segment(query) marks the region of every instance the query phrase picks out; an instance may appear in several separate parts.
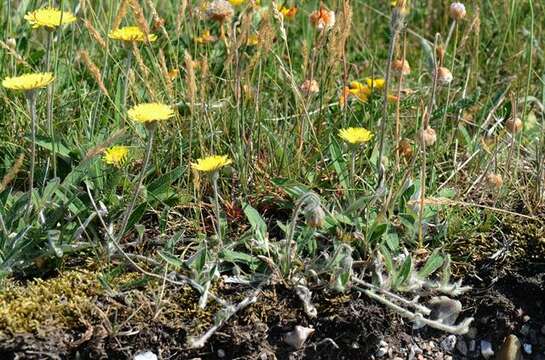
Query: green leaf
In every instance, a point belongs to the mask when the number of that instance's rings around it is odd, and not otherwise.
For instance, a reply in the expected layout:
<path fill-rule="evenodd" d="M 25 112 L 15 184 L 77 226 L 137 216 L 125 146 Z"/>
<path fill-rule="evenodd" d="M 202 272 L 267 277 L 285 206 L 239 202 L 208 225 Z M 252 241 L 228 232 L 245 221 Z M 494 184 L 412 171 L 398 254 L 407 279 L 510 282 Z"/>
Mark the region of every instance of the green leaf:
<path fill-rule="evenodd" d="M 220 256 L 223 260 L 234 263 L 241 263 L 246 265 L 250 267 L 250 269 L 255 270 L 260 263 L 259 259 L 253 256 L 246 253 L 236 251 L 228 250 L 224 250 L 220 252 Z"/>
<path fill-rule="evenodd" d="M 380 245 L 379 246 L 379 250 L 382 255 L 383 255 L 384 259 L 385 266 L 389 274 L 392 278 L 395 278 L 396 271 L 395 270 L 392 256 L 389 250 L 382 244 Z"/>
<path fill-rule="evenodd" d="M 386 232 L 388 227 L 388 224 L 382 223 L 383 224 L 378 224 L 374 225 L 369 236 L 368 241 L 371 245 L 377 243 Z"/>
<path fill-rule="evenodd" d="M 332 160 L 332 164 L 334 168 L 340 183 L 344 190 L 348 190 L 350 188 L 349 183 L 349 173 L 347 164 L 343 157 L 343 153 L 339 144 L 336 138 L 331 134 L 330 139 L 329 151 Z"/>
<path fill-rule="evenodd" d="M 264 236 L 267 230 L 267 226 L 264 220 L 257 210 L 247 203 L 244 203 L 243 210 L 254 231 Z"/>
<path fill-rule="evenodd" d="M 394 288 L 397 288 L 403 285 L 407 280 L 408 279 L 412 269 L 412 259 L 410 255 L 408 255 L 405 260 L 398 275 L 397 276 L 394 283 Z"/>
<path fill-rule="evenodd" d="M 167 251 L 159 250 L 159 255 L 164 261 L 173 266 L 177 269 L 183 268 L 186 264 L 181 260 L 172 254 L 165 252 Z"/>
<path fill-rule="evenodd" d="M 59 258 L 63 256 L 63 250 L 60 243 L 61 233 L 59 230 L 48 230 L 47 233 L 48 243 L 50 247 L 53 251 L 55 255 L 55 256 L 60 257 Z"/>
<path fill-rule="evenodd" d="M 420 278 L 425 279 L 441 267 L 444 261 L 444 257 L 439 253 L 439 249 L 436 249 L 430 256 L 423 267 L 419 270 L 418 274 Z"/>

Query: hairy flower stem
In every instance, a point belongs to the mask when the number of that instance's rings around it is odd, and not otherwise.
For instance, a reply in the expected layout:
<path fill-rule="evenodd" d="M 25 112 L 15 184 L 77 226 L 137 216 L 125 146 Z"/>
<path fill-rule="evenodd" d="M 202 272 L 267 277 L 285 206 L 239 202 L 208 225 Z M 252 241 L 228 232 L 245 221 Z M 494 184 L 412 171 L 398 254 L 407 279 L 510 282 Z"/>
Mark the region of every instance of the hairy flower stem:
<path fill-rule="evenodd" d="M 125 60 L 125 72 L 126 72 L 124 81 L 123 98 L 123 111 L 126 113 L 128 109 L 127 108 L 128 89 L 129 85 L 129 80 L 130 72 L 132 64 L 132 52 L 128 47 L 127 49 L 127 56 Z M 125 125 L 125 117 L 122 117 L 121 122 L 122 129 Z"/>
<path fill-rule="evenodd" d="M 388 100 L 391 71 L 395 47 L 400 33 L 404 26 L 404 14 L 402 9 L 396 7 L 394 10 L 391 21 L 391 34 L 388 52 L 388 58 L 385 75 L 385 79 L 383 99 L 383 115 L 380 124 L 380 133 L 379 154 L 377 162 L 377 173 L 381 177 L 385 175 L 381 170 L 382 159 L 384 152 L 384 146 L 386 134 L 386 124 L 388 120 Z M 382 184 L 382 179 L 379 179 L 378 184 Z"/>
<path fill-rule="evenodd" d="M 36 128 L 37 124 L 36 113 L 36 92 L 34 90 L 26 92 L 26 96 L 27 104 L 31 120 L 31 159 L 29 179 L 29 200 L 27 210 L 27 214 L 28 216 L 32 207 L 32 202 L 33 188 L 35 168 L 36 150 Z"/>
<path fill-rule="evenodd" d="M 133 210 L 142 185 L 149 162 L 151 155 L 155 133 L 157 127 L 157 123 L 155 122 L 146 127 L 148 131 L 148 142 L 146 148 L 145 156 L 141 171 L 138 178 L 137 183 L 132 196 L 132 199 L 125 213 L 120 231 L 116 241 L 119 242 L 122 238 L 128 224 L 128 221 Z"/>
<path fill-rule="evenodd" d="M 51 161 L 53 169 L 53 175 L 56 179 L 57 175 L 56 150 L 56 143 L 54 139 L 53 118 L 53 84 L 50 84 L 47 89 L 47 124 L 48 134 L 52 143 L 52 154 Z M 46 63 L 46 71 L 49 72 L 51 71 L 51 55 L 54 32 L 52 31 L 48 31 L 47 39 L 46 52 L 45 65 Z"/>
<path fill-rule="evenodd" d="M 214 204 L 216 219 L 216 223 L 215 225 L 217 238 L 220 249 L 223 248 L 223 244 L 221 232 L 221 219 L 219 201 L 218 181 L 219 177 L 219 171 L 214 171 L 212 174 L 212 181 L 214 196 Z"/>
<path fill-rule="evenodd" d="M 400 108 L 401 94 L 403 83 L 403 68 L 406 58 L 406 47 L 407 39 L 406 32 L 403 32 L 403 36 L 402 55 L 401 60 L 402 68 L 400 72 L 396 96 L 397 96 L 396 103 L 396 113 L 395 136 L 395 144 L 396 148 L 395 155 L 395 167 L 396 171 L 399 171 L 400 163 L 400 153 L 401 131 Z"/>

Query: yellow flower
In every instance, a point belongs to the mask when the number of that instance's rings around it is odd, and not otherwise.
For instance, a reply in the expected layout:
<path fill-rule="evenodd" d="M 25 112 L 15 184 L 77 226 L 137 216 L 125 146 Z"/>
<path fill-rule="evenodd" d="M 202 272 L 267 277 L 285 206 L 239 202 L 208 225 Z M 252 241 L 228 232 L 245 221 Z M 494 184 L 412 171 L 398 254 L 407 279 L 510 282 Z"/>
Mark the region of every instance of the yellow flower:
<path fill-rule="evenodd" d="M 279 6 L 278 8 L 279 12 L 283 15 L 284 19 L 290 20 L 294 18 L 297 13 L 298 9 L 297 7 L 292 7 L 288 8 L 284 6 Z"/>
<path fill-rule="evenodd" d="M 53 73 L 48 72 L 46 73 L 30 73 L 15 77 L 9 77 L 5 78 L 2 82 L 2 86 L 9 89 L 16 90 L 21 90 L 28 91 L 37 89 L 44 88 L 51 83 L 54 79 Z"/>
<path fill-rule="evenodd" d="M 354 128 L 346 128 L 340 130 L 338 135 L 345 141 L 353 145 L 365 143 L 372 139 L 373 135 L 370 131 L 362 127 Z"/>
<path fill-rule="evenodd" d="M 46 7 L 41 9 L 30 12 L 25 15 L 24 18 L 26 20 L 31 24 L 33 28 L 45 27 L 49 29 L 53 29 L 61 25 L 68 24 L 73 22 L 77 20 L 75 16 L 71 12 L 67 12 L 54 8 L 50 7 Z"/>
<path fill-rule="evenodd" d="M 380 90 L 384 88 L 385 83 L 385 79 L 366 78 L 366 82 L 368 86 L 374 90 Z"/>
<path fill-rule="evenodd" d="M 219 154 L 214 156 L 209 156 L 205 158 L 199 159 L 198 158 L 197 163 L 192 163 L 191 165 L 192 169 L 203 172 L 214 172 L 225 166 L 226 166 L 232 163 L 231 159 L 226 155 L 220 156 Z"/>
<path fill-rule="evenodd" d="M 142 42 L 146 41 L 153 42 L 157 39 L 157 36 L 153 34 L 146 35 L 139 27 L 135 26 L 129 26 L 113 30 L 108 34 L 108 37 L 115 40 L 120 40 L 130 42 Z"/>
<path fill-rule="evenodd" d="M 197 42 L 199 44 L 205 44 L 213 42 L 217 40 L 217 37 L 213 35 L 210 34 L 210 30 L 206 29 L 200 36 L 196 37 L 195 38 L 195 42 Z"/>
<path fill-rule="evenodd" d="M 129 149 L 125 146 L 114 146 L 105 150 L 103 158 L 103 161 L 108 164 L 118 167 L 122 165 L 125 161 L 128 155 Z"/>
<path fill-rule="evenodd" d="M 170 106 L 164 104 L 158 103 L 145 103 L 134 106 L 128 111 L 128 115 L 131 120 L 144 124 L 162 120 L 166 120 L 174 116 L 175 114 L 173 110 Z"/>
<path fill-rule="evenodd" d="M 259 44 L 259 39 L 258 35 L 254 34 L 250 34 L 247 39 L 247 45 L 250 46 L 255 46 Z"/>
<path fill-rule="evenodd" d="M 242 5 L 245 1 L 246 0 L 228 0 L 231 5 L 236 6 L 234 7 Z"/>

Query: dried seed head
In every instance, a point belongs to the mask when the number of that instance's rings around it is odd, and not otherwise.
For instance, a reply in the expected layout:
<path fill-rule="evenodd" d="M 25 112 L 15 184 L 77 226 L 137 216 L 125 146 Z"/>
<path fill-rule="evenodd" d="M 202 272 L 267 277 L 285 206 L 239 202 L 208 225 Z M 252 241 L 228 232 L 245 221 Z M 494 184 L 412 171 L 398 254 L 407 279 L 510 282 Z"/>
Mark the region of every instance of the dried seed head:
<path fill-rule="evenodd" d="M 440 85 L 448 85 L 452 82 L 453 78 L 453 76 L 451 72 L 448 68 L 444 67 L 439 67 L 437 70 L 437 79 Z"/>
<path fill-rule="evenodd" d="M 206 10 L 206 14 L 209 19 L 220 22 L 223 22 L 231 18 L 234 14 L 234 9 L 232 5 L 228 1 L 224 0 L 213 0 L 208 6 Z"/>
<path fill-rule="evenodd" d="M 503 183 L 503 180 L 501 174 L 489 173 L 486 178 L 487 183 L 489 186 L 490 187 L 494 189 L 498 189 L 502 187 Z"/>
<path fill-rule="evenodd" d="M 305 96 L 318 93 L 319 91 L 319 86 L 317 81 L 313 79 L 314 80 L 309 80 L 307 79 L 301 84 L 300 89 Z"/>
<path fill-rule="evenodd" d="M 392 65 L 392 69 L 397 73 L 403 75 L 409 75 L 411 71 L 411 69 L 408 61 L 406 60 L 398 59 L 393 61 Z"/>
<path fill-rule="evenodd" d="M 516 134 L 522 130 L 523 126 L 522 120 L 520 118 L 516 117 L 514 118 L 512 117 L 507 120 L 505 125 L 507 130 L 512 134 Z"/>
<path fill-rule="evenodd" d="M 464 4 L 460 2 L 455 2 L 450 5 L 450 15 L 455 21 L 459 21 L 463 19 L 466 15 L 466 10 Z"/>
<path fill-rule="evenodd" d="M 16 42 L 15 38 L 11 38 L 11 37 L 6 40 L 7 47 L 8 46 L 10 49 L 14 50 L 16 47 Z"/>
<path fill-rule="evenodd" d="M 420 139 L 421 143 L 425 144 L 425 146 L 433 146 L 437 139 L 436 131 L 433 128 L 429 127 L 420 132 Z"/>

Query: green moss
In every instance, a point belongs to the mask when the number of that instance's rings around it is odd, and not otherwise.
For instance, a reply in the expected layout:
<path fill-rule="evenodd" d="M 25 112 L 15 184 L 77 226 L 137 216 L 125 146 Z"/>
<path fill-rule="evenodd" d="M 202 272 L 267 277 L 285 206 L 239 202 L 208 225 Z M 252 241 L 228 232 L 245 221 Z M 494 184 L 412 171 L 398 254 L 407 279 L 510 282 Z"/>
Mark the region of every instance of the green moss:
<path fill-rule="evenodd" d="M 0 333 L 12 333 L 37 332 L 53 327 L 65 329 L 76 326 L 81 323 L 81 319 L 86 317 L 90 314 L 96 299 L 101 290 L 94 274 L 86 271 L 68 271 L 55 278 L 46 280 L 36 279 L 25 285 L 19 284 L 8 280 L 0 292 Z"/>

